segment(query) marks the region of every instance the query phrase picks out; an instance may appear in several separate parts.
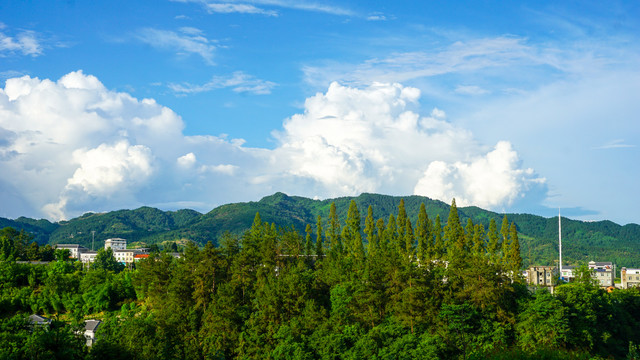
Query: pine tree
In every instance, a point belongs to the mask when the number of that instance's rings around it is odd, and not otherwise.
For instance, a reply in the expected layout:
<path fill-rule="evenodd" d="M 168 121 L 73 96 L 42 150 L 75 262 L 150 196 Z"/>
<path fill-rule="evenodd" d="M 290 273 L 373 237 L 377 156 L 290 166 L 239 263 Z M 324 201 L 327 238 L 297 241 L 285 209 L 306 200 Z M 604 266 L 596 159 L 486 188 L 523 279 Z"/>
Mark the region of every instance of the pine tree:
<path fill-rule="evenodd" d="M 457 252 L 461 254 L 465 247 L 465 239 L 464 230 L 461 226 L 456 204 L 455 199 L 453 199 L 450 209 L 449 215 L 447 220 L 447 224 L 444 229 L 445 235 L 447 252 L 449 257 L 453 252 Z"/>
<path fill-rule="evenodd" d="M 371 204 L 367 211 L 367 216 L 365 220 L 365 226 L 364 233 L 365 233 L 368 245 L 367 246 L 367 256 L 374 256 L 377 248 L 377 240 L 375 234 L 375 226 L 373 216 L 373 210 Z"/>
<path fill-rule="evenodd" d="M 498 252 L 501 246 L 500 241 L 499 235 L 495 219 L 492 218 L 490 221 L 487 235 L 488 239 L 487 253 L 494 264 L 498 264 Z"/>
<path fill-rule="evenodd" d="M 393 214 L 390 214 L 384 234 L 385 240 L 388 246 L 387 250 L 390 251 L 397 252 L 400 250 L 398 246 L 398 240 L 396 220 Z"/>
<path fill-rule="evenodd" d="M 361 235 L 361 225 L 360 227 L 361 219 L 360 214 L 355 201 L 351 199 L 346 221 L 346 226 L 343 232 L 345 235 L 344 240 L 348 249 L 348 255 L 356 260 L 356 262 L 361 262 L 364 258 L 364 250 Z"/>
<path fill-rule="evenodd" d="M 403 252 L 405 260 L 413 261 L 414 256 L 414 244 L 415 240 L 411 223 L 410 219 L 406 217 L 405 226 L 404 243 L 404 247 Z"/>
<path fill-rule="evenodd" d="M 477 224 L 474 226 L 473 241 L 473 245 L 472 252 L 477 255 L 483 255 L 485 250 L 485 240 L 484 240 L 486 236 L 483 224 Z"/>
<path fill-rule="evenodd" d="M 376 253 L 382 252 L 386 252 L 388 247 L 387 239 L 386 238 L 385 234 L 386 226 L 384 221 L 385 220 L 381 218 L 376 221 L 377 248 Z"/>
<path fill-rule="evenodd" d="M 305 255 L 308 256 L 312 254 L 312 246 L 313 248 L 312 241 L 312 229 L 310 224 L 307 224 L 305 231 L 306 233 L 305 252 Z"/>
<path fill-rule="evenodd" d="M 430 254 L 431 235 L 430 232 L 430 224 L 429 220 L 424 203 L 421 203 L 418 215 L 418 218 L 416 226 L 416 235 L 418 243 L 417 248 L 417 258 L 422 264 Z"/>
<path fill-rule="evenodd" d="M 403 239 L 405 234 L 406 228 L 406 224 L 407 214 L 405 208 L 404 200 L 402 198 L 399 203 L 398 210 L 398 215 L 396 220 L 397 224 L 397 227 L 398 239 Z"/>
<path fill-rule="evenodd" d="M 328 229 L 327 236 L 329 240 L 330 248 L 330 255 L 335 258 L 341 256 L 343 249 L 343 245 L 340 237 L 341 229 L 334 202 L 332 202 L 330 206 L 330 210 L 328 224 Z"/>
<path fill-rule="evenodd" d="M 473 241 L 475 229 L 475 227 L 471 218 L 468 218 L 466 227 L 465 228 L 465 246 L 464 251 L 466 251 L 472 248 L 474 243 Z"/>
<path fill-rule="evenodd" d="M 510 267 L 514 272 L 518 272 L 522 265 L 522 260 L 520 252 L 520 245 L 518 237 L 516 224 L 512 222 L 510 228 L 510 234 L 511 242 L 509 250 L 509 259 Z"/>
<path fill-rule="evenodd" d="M 434 256 L 437 258 L 442 258 L 444 251 L 444 242 L 442 232 L 443 232 L 440 218 L 439 213 L 436 217 L 434 227 L 435 238 L 434 241 Z"/>
<path fill-rule="evenodd" d="M 500 259 L 503 266 L 507 264 L 510 251 L 510 247 L 511 245 L 509 235 L 509 224 L 506 214 L 503 218 L 500 234 L 502 238 L 502 243 Z"/>
<path fill-rule="evenodd" d="M 317 260 L 320 261 L 324 254 L 323 243 L 322 237 L 323 237 L 322 219 L 320 215 L 319 214 L 317 218 L 316 229 L 316 236 L 315 253 L 317 256 Z"/>

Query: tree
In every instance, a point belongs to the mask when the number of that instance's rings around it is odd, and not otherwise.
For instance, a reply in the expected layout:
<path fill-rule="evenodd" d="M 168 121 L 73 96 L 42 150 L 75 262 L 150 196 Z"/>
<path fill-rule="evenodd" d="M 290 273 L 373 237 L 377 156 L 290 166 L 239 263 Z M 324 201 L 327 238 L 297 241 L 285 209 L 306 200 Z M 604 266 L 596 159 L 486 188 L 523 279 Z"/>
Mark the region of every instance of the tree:
<path fill-rule="evenodd" d="M 509 258 L 509 266 L 511 270 L 517 273 L 522 266 L 522 260 L 520 252 L 520 245 L 518 237 L 517 228 L 515 223 L 511 223 L 510 230 L 510 243 L 508 256 Z"/>
<path fill-rule="evenodd" d="M 418 242 L 417 247 L 417 258 L 421 263 L 425 263 L 426 259 L 432 257 L 432 247 L 431 224 L 427 214 L 425 205 L 422 202 L 420 205 L 416 227 L 416 237 Z"/>
<path fill-rule="evenodd" d="M 367 216 L 365 220 L 365 227 L 364 231 L 367 240 L 368 256 L 374 256 L 377 248 L 378 244 L 377 245 L 378 240 L 375 234 L 375 225 L 373 215 L 373 210 L 371 204 L 367 211 Z"/>
<path fill-rule="evenodd" d="M 567 309 L 561 301 L 555 298 L 547 291 L 543 289 L 536 293 L 534 299 L 525 303 L 524 309 L 518 316 L 518 321 L 516 327 L 518 341 L 518 345 L 525 350 L 535 350 L 540 348 L 557 349 L 562 349 L 566 347 L 568 336 L 570 330 Z"/>
<path fill-rule="evenodd" d="M 355 264 L 361 264 L 364 259 L 364 250 L 362 242 L 360 222 L 361 222 L 360 214 L 354 200 L 351 200 L 347 215 L 346 226 L 343 230 L 343 238 L 346 244 L 348 251 L 348 256 L 353 259 Z"/>
<path fill-rule="evenodd" d="M 108 247 L 110 248 L 104 249 L 102 248 L 98 250 L 94 262 L 90 264 L 92 269 L 102 269 L 107 271 L 118 272 L 122 271 L 124 269 L 124 265 L 118 262 L 114 257 L 112 248 Z"/>
<path fill-rule="evenodd" d="M 316 229 L 316 234 L 315 253 L 317 256 L 317 261 L 321 261 L 323 254 L 324 256 L 323 245 L 323 239 L 322 241 L 323 236 L 322 219 L 320 215 L 319 214 L 317 218 Z"/>
<path fill-rule="evenodd" d="M 329 238 L 330 246 L 330 255 L 333 259 L 342 255 L 343 249 L 343 245 L 340 236 L 340 225 L 339 220 L 337 214 L 336 207 L 333 201 L 330 206 L 330 210 L 328 224 L 328 231 L 325 235 Z"/>
<path fill-rule="evenodd" d="M 478 255 L 483 255 L 485 250 L 485 232 L 483 224 L 477 224 L 474 226 L 473 241 L 472 240 L 473 245 L 472 252 Z"/>
<path fill-rule="evenodd" d="M 435 238 L 434 241 L 434 250 L 433 252 L 435 257 L 439 259 L 443 257 L 444 251 L 444 241 L 442 235 L 442 229 L 441 222 L 439 214 L 436 217 L 434 227 Z"/>
<path fill-rule="evenodd" d="M 464 231 L 460 222 L 455 199 L 453 199 L 450 209 L 449 216 L 447 220 L 447 224 L 444 229 L 447 249 L 447 257 L 450 261 L 453 257 L 463 256 L 466 248 L 466 241 Z"/>
<path fill-rule="evenodd" d="M 500 248 L 499 236 L 495 219 L 492 218 L 490 221 L 487 235 L 488 241 L 487 251 L 491 260 L 495 263 L 498 263 L 498 252 Z"/>
<path fill-rule="evenodd" d="M 307 256 L 312 255 L 313 242 L 312 241 L 312 229 L 310 224 L 307 224 L 306 228 L 305 229 L 306 236 L 305 247 L 305 255 Z"/>
<path fill-rule="evenodd" d="M 406 231 L 406 227 L 407 213 L 406 214 L 404 199 L 401 199 L 398 206 L 397 225 L 398 239 L 403 240 Z M 398 250 L 402 250 L 404 246 L 401 241 L 398 244 Z"/>

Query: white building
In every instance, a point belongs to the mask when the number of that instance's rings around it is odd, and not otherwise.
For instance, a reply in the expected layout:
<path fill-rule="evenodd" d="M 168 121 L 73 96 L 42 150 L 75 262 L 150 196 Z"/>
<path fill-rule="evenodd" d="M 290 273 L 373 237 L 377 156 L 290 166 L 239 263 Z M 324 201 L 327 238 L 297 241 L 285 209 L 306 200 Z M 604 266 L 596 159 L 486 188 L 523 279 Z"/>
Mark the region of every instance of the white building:
<path fill-rule="evenodd" d="M 589 269 L 593 272 L 592 277 L 599 282 L 599 286 L 604 287 L 614 286 L 615 272 L 615 265 L 611 262 L 600 262 L 590 261 L 588 265 Z"/>
<path fill-rule="evenodd" d="M 640 269 L 635 269 L 623 267 L 621 270 L 621 287 L 624 289 L 640 286 Z"/>
<path fill-rule="evenodd" d="M 94 262 L 97 255 L 97 252 L 95 251 L 87 251 L 82 253 L 80 258 L 81 262 L 86 263 L 90 263 Z"/>
<path fill-rule="evenodd" d="M 111 249 L 115 251 L 118 250 L 125 250 L 127 247 L 127 242 L 125 239 L 119 238 L 111 238 L 106 240 L 105 239 L 105 244 L 104 246 L 105 250 L 109 248 L 113 248 Z"/>
<path fill-rule="evenodd" d="M 86 346 L 91 347 L 96 341 L 96 332 L 99 326 L 101 325 L 102 321 L 98 320 L 87 320 L 85 323 L 85 327 L 84 336 L 86 340 Z"/>
<path fill-rule="evenodd" d="M 575 280 L 575 276 L 574 269 L 577 267 L 573 266 L 564 266 L 562 267 L 561 278 L 566 282 L 572 282 Z"/>
<path fill-rule="evenodd" d="M 126 264 L 130 264 L 134 262 L 134 257 L 137 252 L 133 249 L 125 249 L 123 250 L 114 250 L 113 253 L 115 258 L 118 262 Z"/>
<path fill-rule="evenodd" d="M 70 252 L 70 257 L 73 258 L 80 259 L 80 255 L 84 252 L 89 251 L 90 250 L 78 244 L 56 244 L 55 247 L 57 249 L 68 249 Z"/>

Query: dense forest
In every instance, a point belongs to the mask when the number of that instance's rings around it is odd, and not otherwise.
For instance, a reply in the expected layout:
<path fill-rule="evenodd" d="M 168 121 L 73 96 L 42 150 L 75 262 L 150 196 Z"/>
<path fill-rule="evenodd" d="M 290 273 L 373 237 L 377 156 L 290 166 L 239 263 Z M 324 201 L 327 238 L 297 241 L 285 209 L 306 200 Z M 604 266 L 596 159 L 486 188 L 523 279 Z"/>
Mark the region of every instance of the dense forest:
<path fill-rule="evenodd" d="M 511 217 L 490 218 L 487 225 L 462 216 L 453 202 L 445 216 L 430 217 L 423 203 L 411 214 L 404 201 L 397 203 L 395 212 L 380 215 L 371 205 L 364 212 L 352 198 L 344 216 L 340 216 L 335 202 L 300 232 L 293 225 L 279 226 L 255 212 L 251 226 L 241 234 L 225 232 L 216 244 L 187 242 L 179 259 L 166 252 L 156 252 L 127 270 L 117 263 L 110 251 L 100 250 L 95 262 L 88 269 L 68 258 L 67 252 L 40 247 L 28 254 L 32 237 L 28 232 L 4 228 L 0 236 L 0 358 L 25 359 L 378 359 L 552 359 L 637 358 L 640 339 L 640 290 L 618 290 L 608 293 L 597 287 L 585 267 L 578 272 L 577 282 L 557 286 L 552 294 L 544 289 L 527 289 L 519 273 L 523 265 L 518 227 Z M 77 332 L 83 319 L 103 319 L 97 343 L 89 349 Z M 25 318 L 35 312 L 55 319 L 47 329 L 31 326 Z M 40 259 L 53 255 L 53 261 L 42 264 L 16 262 L 26 258 Z"/>
<path fill-rule="evenodd" d="M 263 220 L 284 227 L 292 227 L 303 234 L 307 224 L 315 224 L 317 216 L 326 216 L 332 203 L 336 206 L 337 215 L 342 218 L 346 217 L 351 200 L 355 201 L 359 209 L 373 208 L 373 218 L 385 218 L 392 213 L 397 214 L 399 201 L 403 199 L 409 217 L 415 224 L 421 203 L 425 205 L 428 216 L 433 220 L 439 215 L 444 227 L 450 208 L 448 204 L 420 196 L 411 196 L 403 198 L 376 194 L 363 194 L 357 197 L 346 197 L 321 201 L 277 193 L 256 202 L 237 203 L 220 206 L 203 215 L 193 210 L 163 211 L 154 208 L 144 207 L 134 210 L 122 210 L 103 213 L 89 213 L 77 218 L 54 223 L 44 220 L 35 220 L 22 217 L 14 220 L 0 218 L 0 228 L 10 227 L 30 233 L 39 245 L 63 243 L 77 243 L 90 248 L 95 237 L 95 247 L 101 247 L 104 240 L 111 237 L 120 237 L 143 246 L 168 242 L 180 242 L 193 241 L 202 246 L 210 240 L 216 247 L 225 231 L 240 236 L 251 227 L 254 215 L 260 213 Z M 566 265 L 580 265 L 590 261 L 612 261 L 620 267 L 640 267 L 640 225 L 635 224 L 619 225 L 609 221 L 585 222 L 563 218 L 563 258 Z M 525 214 L 506 214 L 517 226 L 521 245 L 523 265 L 553 265 L 558 257 L 558 219 Z M 464 226 L 469 218 L 488 229 L 491 219 L 499 223 L 504 215 L 474 207 L 458 208 L 461 222 Z M 365 220 L 366 214 L 362 211 L 361 222 Z"/>

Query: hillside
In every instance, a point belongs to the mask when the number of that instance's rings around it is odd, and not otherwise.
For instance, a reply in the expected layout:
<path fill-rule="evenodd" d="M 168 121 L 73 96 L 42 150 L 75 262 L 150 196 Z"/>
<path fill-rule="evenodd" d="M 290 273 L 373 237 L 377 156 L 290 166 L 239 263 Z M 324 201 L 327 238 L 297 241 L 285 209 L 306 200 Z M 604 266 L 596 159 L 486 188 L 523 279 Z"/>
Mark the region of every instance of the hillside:
<path fill-rule="evenodd" d="M 23 218 L 12 220 L 0 218 L 0 227 L 9 226 L 32 233 L 39 243 L 78 243 L 91 247 L 92 231 L 95 231 L 95 247 L 102 246 L 105 239 L 113 237 L 127 238 L 130 242 L 139 241 L 153 243 L 186 239 L 202 244 L 211 241 L 216 243 L 220 236 L 226 232 L 241 234 L 252 225 L 255 213 L 259 212 L 263 221 L 276 224 L 281 227 L 293 227 L 302 233 L 308 223 L 314 228 L 319 215 L 326 221 L 331 203 L 335 202 L 339 217 L 344 220 L 351 199 L 356 201 L 364 222 L 368 207 L 372 205 L 375 219 L 382 218 L 386 221 L 390 214 L 397 214 L 400 199 L 404 199 L 407 213 L 414 223 L 421 203 L 425 203 L 428 215 L 433 222 L 438 214 L 444 227 L 449 211 L 449 204 L 419 196 L 398 197 L 366 193 L 356 197 L 346 197 L 324 200 L 317 200 L 277 193 L 255 202 L 235 203 L 220 206 L 203 215 L 193 210 L 163 211 L 145 206 L 135 210 L 121 210 L 104 213 L 88 213 L 75 219 L 53 223 L 48 221 Z M 613 261 L 619 266 L 640 267 L 640 225 L 632 224 L 621 226 L 610 221 L 584 222 L 563 218 L 563 257 L 567 265 L 590 260 Z M 509 219 L 517 224 L 524 264 L 551 264 L 557 257 L 558 217 L 548 218 L 527 214 L 506 214 Z M 474 207 L 458 208 L 463 227 L 470 217 L 474 223 L 481 223 L 487 228 L 491 218 L 500 224 L 504 215 Z"/>

